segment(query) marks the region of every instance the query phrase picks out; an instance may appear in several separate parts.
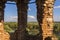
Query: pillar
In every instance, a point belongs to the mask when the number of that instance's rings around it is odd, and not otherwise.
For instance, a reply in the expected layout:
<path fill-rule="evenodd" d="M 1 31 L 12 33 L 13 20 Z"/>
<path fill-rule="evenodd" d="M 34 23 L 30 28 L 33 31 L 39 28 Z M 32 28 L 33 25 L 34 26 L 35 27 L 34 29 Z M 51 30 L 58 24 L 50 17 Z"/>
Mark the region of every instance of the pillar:
<path fill-rule="evenodd" d="M 6 0 L 1 0 L 0 3 L 0 22 L 3 22 L 4 20 L 4 12 L 5 4 Z"/>
<path fill-rule="evenodd" d="M 28 4 L 28 0 L 16 0 L 17 7 L 18 15 L 18 28 L 16 32 L 16 39 L 14 40 L 25 40 L 25 30 L 27 26 L 27 14 Z"/>
<path fill-rule="evenodd" d="M 37 12 L 37 21 L 40 28 L 40 32 L 39 36 L 40 34 L 40 39 L 43 40 L 43 36 L 42 34 L 43 32 L 41 23 L 42 25 L 43 21 L 42 23 L 43 18 L 42 20 L 43 16 L 43 10 L 41 4 L 42 6 L 42 0 L 36 0 Z"/>
<path fill-rule="evenodd" d="M 39 25 L 41 29 L 40 31 L 42 31 L 41 34 L 43 36 L 43 40 L 45 40 L 45 38 L 48 38 L 46 40 L 48 40 L 50 37 L 52 40 L 53 30 L 53 12 L 54 0 L 36 0 L 37 10 L 37 18 Z"/>
<path fill-rule="evenodd" d="M 0 40 L 5 40 L 4 33 L 4 22 L 3 24 L 4 20 L 4 12 L 5 4 L 6 0 L 0 0 Z"/>

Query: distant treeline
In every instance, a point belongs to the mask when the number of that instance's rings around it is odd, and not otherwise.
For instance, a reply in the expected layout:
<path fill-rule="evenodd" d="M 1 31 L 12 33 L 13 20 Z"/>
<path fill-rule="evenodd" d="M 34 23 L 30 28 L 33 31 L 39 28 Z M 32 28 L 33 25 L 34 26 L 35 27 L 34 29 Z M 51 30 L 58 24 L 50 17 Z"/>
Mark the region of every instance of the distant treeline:
<path fill-rule="evenodd" d="M 27 25 L 27 29 L 26 27 L 27 32 L 31 35 L 35 35 L 39 33 L 39 27 L 37 22 L 28 22 Z M 10 33 L 15 32 L 13 31 L 17 30 L 18 24 L 17 22 L 5 22 L 4 25 L 5 32 L 6 31 Z M 60 40 L 60 22 L 54 22 L 54 30 L 53 31 L 55 35 L 56 33 L 56 35 L 59 39 Z"/>

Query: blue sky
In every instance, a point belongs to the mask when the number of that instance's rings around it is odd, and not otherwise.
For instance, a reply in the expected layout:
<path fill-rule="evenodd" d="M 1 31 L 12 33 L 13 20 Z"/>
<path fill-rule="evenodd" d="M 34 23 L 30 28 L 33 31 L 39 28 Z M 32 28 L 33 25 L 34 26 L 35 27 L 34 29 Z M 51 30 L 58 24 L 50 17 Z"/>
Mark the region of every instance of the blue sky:
<path fill-rule="evenodd" d="M 9 22 L 12 21 L 10 22 L 17 21 L 17 9 L 16 5 L 10 4 L 6 4 L 5 10 L 4 14 L 5 13 L 4 17 L 5 15 L 5 21 Z M 33 4 L 28 4 L 28 8 L 29 6 L 28 11 L 28 19 L 26 20 L 31 21 L 36 21 L 37 20 L 36 17 L 37 12 L 36 8 L 36 4 L 35 3 Z M 55 2 L 54 9 L 54 15 L 53 18 L 54 16 L 54 21 L 60 21 L 60 0 L 56 0 Z M 36 0 L 32 0 L 29 2 L 34 2 Z M 13 3 L 14 3 L 14 2 L 13 1 Z"/>

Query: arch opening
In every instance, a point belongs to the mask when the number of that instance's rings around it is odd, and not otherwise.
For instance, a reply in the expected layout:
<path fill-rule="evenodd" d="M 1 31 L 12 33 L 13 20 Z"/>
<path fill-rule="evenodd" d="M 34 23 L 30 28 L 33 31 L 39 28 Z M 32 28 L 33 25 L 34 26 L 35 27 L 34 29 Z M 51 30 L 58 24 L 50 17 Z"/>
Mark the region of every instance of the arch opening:
<path fill-rule="evenodd" d="M 28 34 L 28 35 L 33 36 L 39 35 L 40 31 L 40 29 L 38 25 L 37 18 L 37 14 L 36 3 L 31 3 L 33 4 L 28 4 L 28 12 L 27 16 L 28 14 L 27 19 L 27 25 L 26 30 Z M 28 1 L 30 2 L 35 2 L 37 0 L 32 1 L 34 0 Z"/>
<path fill-rule="evenodd" d="M 4 18 L 4 24 L 5 28 L 4 26 L 5 30 L 6 31 L 10 33 L 14 33 L 17 28 L 18 25 L 17 20 L 18 22 L 17 18 L 18 20 L 17 13 L 17 9 L 16 4 L 15 6 L 16 2 L 12 2 L 8 1 L 5 3 L 15 3 L 15 4 L 5 4 L 6 8 L 5 6 Z"/>

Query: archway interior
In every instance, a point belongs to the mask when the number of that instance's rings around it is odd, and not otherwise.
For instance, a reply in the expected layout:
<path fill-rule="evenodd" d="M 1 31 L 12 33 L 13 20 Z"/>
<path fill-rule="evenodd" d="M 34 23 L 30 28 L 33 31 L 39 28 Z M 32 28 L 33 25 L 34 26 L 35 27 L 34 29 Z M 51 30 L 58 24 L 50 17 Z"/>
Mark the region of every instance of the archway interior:
<path fill-rule="evenodd" d="M 39 32 L 39 28 L 37 20 L 37 12 L 36 3 L 31 3 L 33 4 L 28 4 L 28 11 L 27 22 L 27 26 L 26 31 L 27 29 L 28 34 L 34 36 L 34 35 L 38 35 L 40 31 Z M 29 3 L 37 1 L 35 0 L 30 0 Z"/>
<path fill-rule="evenodd" d="M 17 15 L 17 8 L 15 4 L 17 3 L 15 2 L 13 2 L 7 1 L 5 5 L 6 7 L 5 8 L 4 17 L 4 21 L 5 27 L 4 27 L 7 32 L 14 32 L 17 28 L 17 24 L 18 26 L 17 21 L 18 21 L 17 18 L 18 18 Z M 15 3 L 13 4 L 6 4 L 8 3 Z"/>

